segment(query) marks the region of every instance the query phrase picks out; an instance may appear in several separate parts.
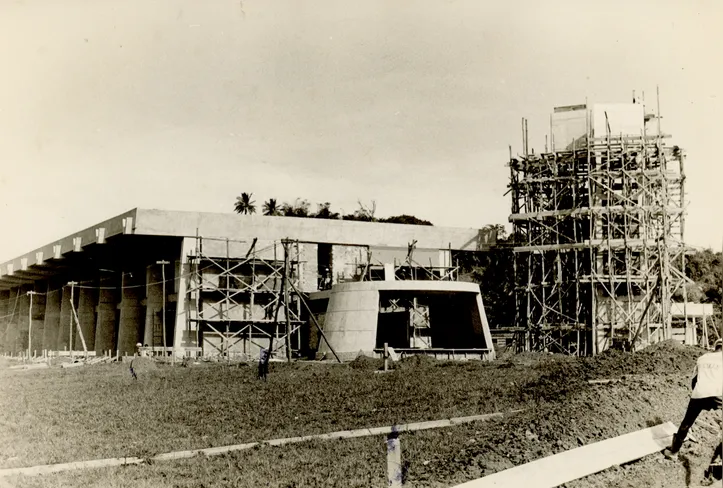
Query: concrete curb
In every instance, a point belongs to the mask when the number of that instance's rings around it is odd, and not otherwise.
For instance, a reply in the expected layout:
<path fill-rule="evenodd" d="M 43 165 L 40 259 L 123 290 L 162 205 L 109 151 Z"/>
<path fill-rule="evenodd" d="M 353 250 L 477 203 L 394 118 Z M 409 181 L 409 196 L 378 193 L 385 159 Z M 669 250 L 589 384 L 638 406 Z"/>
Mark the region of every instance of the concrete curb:
<path fill-rule="evenodd" d="M 157 462 L 186 459 L 202 455 L 209 456 L 220 455 L 235 451 L 245 450 L 264 445 L 278 446 L 315 440 L 327 440 L 344 439 L 416 431 L 447 427 L 479 421 L 491 420 L 522 411 L 514 410 L 506 413 L 496 413 L 463 417 L 379 427 L 340 431 L 328 433 L 268 440 L 264 441 L 193 450 L 175 451 L 161 454 L 145 459 L 134 457 L 128 457 L 112 458 L 28 467 L 0 469 L 0 478 L 17 475 L 34 476 L 83 469 L 90 469 L 129 465 L 136 465 L 148 462 Z"/>

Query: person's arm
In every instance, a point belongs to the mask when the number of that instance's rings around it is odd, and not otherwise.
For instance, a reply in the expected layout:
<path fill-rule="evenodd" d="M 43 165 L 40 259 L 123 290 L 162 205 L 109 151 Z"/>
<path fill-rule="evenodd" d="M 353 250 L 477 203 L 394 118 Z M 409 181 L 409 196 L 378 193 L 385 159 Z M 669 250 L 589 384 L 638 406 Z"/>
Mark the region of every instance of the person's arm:
<path fill-rule="evenodd" d="M 691 389 L 694 390 L 697 382 L 697 363 L 694 369 L 692 380 L 692 384 Z"/>

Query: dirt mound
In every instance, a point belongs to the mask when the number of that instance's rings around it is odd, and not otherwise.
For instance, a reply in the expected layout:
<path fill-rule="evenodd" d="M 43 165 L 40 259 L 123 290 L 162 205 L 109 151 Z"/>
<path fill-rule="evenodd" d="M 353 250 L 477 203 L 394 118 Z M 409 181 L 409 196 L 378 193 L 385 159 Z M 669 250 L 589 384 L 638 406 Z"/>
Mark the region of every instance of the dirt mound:
<path fill-rule="evenodd" d="M 431 368 L 448 364 L 458 365 L 460 362 L 454 362 L 440 361 L 432 357 L 422 354 L 417 355 L 412 355 L 405 357 L 398 362 L 395 366 L 401 369 L 424 369 Z"/>
<path fill-rule="evenodd" d="M 668 421 L 680 422 L 688 402 L 690 376 L 696 360 L 704 350 L 668 342 L 664 342 L 635 353 L 610 350 L 593 358 L 563 358 L 552 356 L 526 354 L 521 358 L 510 358 L 497 364 L 494 371 L 504 374 L 505 384 L 512 387 L 511 379 L 523 379 L 517 391 L 517 404 L 522 411 L 467 435 L 475 437 L 472 442 L 460 438 L 455 449 L 440 454 L 424 468 L 415 470 L 409 481 L 438 477 L 459 482 L 486 475 L 543 457 Z M 681 454 L 689 459 L 688 473 L 674 461 L 665 461 L 660 454 L 645 461 L 649 473 L 666 470 L 668 474 L 646 479 L 671 478 L 669 486 L 688 486 L 682 482 L 704 468 L 717 440 L 717 413 L 704 413 L 690 432 L 699 441 L 686 443 Z M 650 486 L 641 478 L 634 479 L 635 472 L 620 468 L 596 475 L 602 484 L 590 479 L 577 481 L 576 487 L 616 486 L 620 480 L 633 481 L 629 486 Z M 604 384 L 589 384 L 587 379 L 618 378 L 621 382 Z"/>
<path fill-rule="evenodd" d="M 382 369 L 383 367 L 383 360 L 362 355 L 358 355 L 354 360 L 349 363 L 349 365 L 352 369 L 372 371 Z"/>
<path fill-rule="evenodd" d="M 147 357 L 136 357 L 130 362 L 126 364 L 128 368 L 132 367 L 136 374 L 144 373 L 157 370 L 159 367 L 159 365 L 155 359 Z"/>

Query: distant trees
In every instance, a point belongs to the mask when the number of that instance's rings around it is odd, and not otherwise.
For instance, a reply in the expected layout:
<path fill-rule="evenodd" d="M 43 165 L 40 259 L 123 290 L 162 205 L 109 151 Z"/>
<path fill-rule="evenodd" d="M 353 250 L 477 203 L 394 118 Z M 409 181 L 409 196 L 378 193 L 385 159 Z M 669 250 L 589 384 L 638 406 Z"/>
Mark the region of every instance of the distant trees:
<path fill-rule="evenodd" d="M 243 214 L 252 214 L 256 212 L 255 202 L 251 200 L 253 194 L 244 192 L 240 196 L 236 198 L 235 209 L 236 213 Z"/>
<path fill-rule="evenodd" d="M 482 253 L 457 251 L 453 255 L 454 262 L 460 266 L 460 279 L 477 283 L 479 284 L 487 316 L 492 327 L 514 326 L 515 301 L 513 253 L 512 249 L 519 240 L 514 234 L 507 236 L 503 225 L 486 226 L 483 230 L 495 230 L 497 234 L 497 244 L 487 252 Z M 689 302 L 712 303 L 717 316 L 721 318 L 721 301 L 723 297 L 723 253 L 706 249 L 688 255 L 686 261 L 686 274 L 693 282 L 686 285 L 687 298 Z M 682 290 L 678 290 L 673 298 L 676 302 L 683 299 Z"/>
<path fill-rule="evenodd" d="M 514 235 L 507 236 L 503 225 L 498 224 L 485 226 L 482 230 L 491 231 L 496 231 L 498 244 L 485 253 L 473 252 L 455 252 L 453 259 L 460 267 L 460 279 L 473 282 L 479 284 L 486 314 L 491 328 L 514 326 L 515 310 L 514 277 L 513 253 Z"/>
<path fill-rule="evenodd" d="M 295 217 L 309 217 L 310 206 L 310 202 L 307 200 L 302 200 L 297 198 L 294 203 L 285 203 L 282 205 L 281 212 L 282 216 Z"/>
<path fill-rule="evenodd" d="M 371 206 L 365 206 L 359 199 L 358 202 L 359 208 L 353 213 L 342 216 L 344 220 L 374 222 L 378 220 L 375 218 L 376 210 L 376 202 L 374 201 L 371 202 Z"/>
<path fill-rule="evenodd" d="M 713 303 L 716 308 L 720 306 L 723 295 L 723 254 L 720 252 L 715 253 L 710 249 L 706 249 L 694 253 L 687 256 L 686 263 L 686 275 L 696 283 L 687 289 L 690 301 L 699 301 L 705 303 Z M 693 291 L 694 297 L 690 297 L 692 287 Z"/>
<path fill-rule="evenodd" d="M 431 222 L 412 215 L 404 214 L 383 218 L 376 218 L 377 203 L 372 200 L 370 205 L 366 205 L 358 200 L 358 208 L 352 213 L 343 215 L 333 210 L 330 202 L 319 203 L 315 212 L 311 211 L 311 204 L 308 200 L 297 198 L 293 203 L 286 202 L 280 205 L 276 198 L 270 198 L 262 204 L 262 212 L 264 216 L 279 216 L 322 219 L 359 221 L 432 226 Z M 235 212 L 242 214 L 256 214 L 256 204 L 252 199 L 253 193 L 243 192 L 236 200 L 234 207 Z"/>
<path fill-rule="evenodd" d="M 317 212 L 313 216 L 314 218 L 325 219 L 338 219 L 341 217 L 339 213 L 331 211 L 331 205 L 328 201 L 322 204 L 318 204 L 318 208 Z"/>
<path fill-rule="evenodd" d="M 429 221 L 421 219 L 411 215 L 401 214 L 403 215 L 394 216 L 386 218 L 379 219 L 379 222 L 390 223 L 402 224 L 417 225 L 421 225 L 432 226 L 433 224 Z"/>

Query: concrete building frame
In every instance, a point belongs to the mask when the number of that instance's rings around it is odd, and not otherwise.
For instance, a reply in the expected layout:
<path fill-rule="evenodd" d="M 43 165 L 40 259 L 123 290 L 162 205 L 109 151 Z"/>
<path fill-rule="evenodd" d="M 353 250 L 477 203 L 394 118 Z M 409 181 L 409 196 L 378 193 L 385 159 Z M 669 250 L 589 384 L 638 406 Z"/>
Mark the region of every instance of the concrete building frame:
<path fill-rule="evenodd" d="M 191 323 L 212 313 L 198 308 L 214 303 L 222 307 L 222 323 L 231 313 L 259 313 L 241 297 L 252 287 L 264 285 L 256 280 L 232 290 L 229 284 L 231 266 L 256 266 L 279 270 L 280 256 L 272 256 L 285 239 L 295 242 L 295 256 L 290 259 L 293 277 L 300 293 L 308 294 L 318 292 L 328 277 L 328 286 L 361 279 L 361 269 L 371 277 L 371 270 L 387 264 L 410 262 L 409 253 L 412 242 L 416 260 L 430 264 L 427 268 L 450 269 L 452 251 L 485 251 L 495 244 L 495 233 L 486 230 L 303 218 L 169 211 L 137 208 L 75 233 L 0 265 L 0 346 L 6 354 L 21 354 L 32 348 L 29 354 L 68 354 L 82 350 L 81 334 L 91 355 L 111 353 L 134 354 L 138 342 L 152 349 L 162 347 L 163 338 L 178 356 L 203 353 L 203 339 L 190 333 Z M 210 276 L 227 281 L 220 300 L 202 302 L 195 297 L 204 293 L 219 293 L 217 280 L 216 290 L 201 290 Z M 199 270 L 204 260 L 228 260 L 206 277 Z M 228 343 L 220 349 L 230 353 L 229 335 L 243 336 L 224 324 L 217 335 Z M 295 301 L 296 321 L 300 324 L 306 320 Z M 33 292 L 32 311 L 28 292 Z"/>

